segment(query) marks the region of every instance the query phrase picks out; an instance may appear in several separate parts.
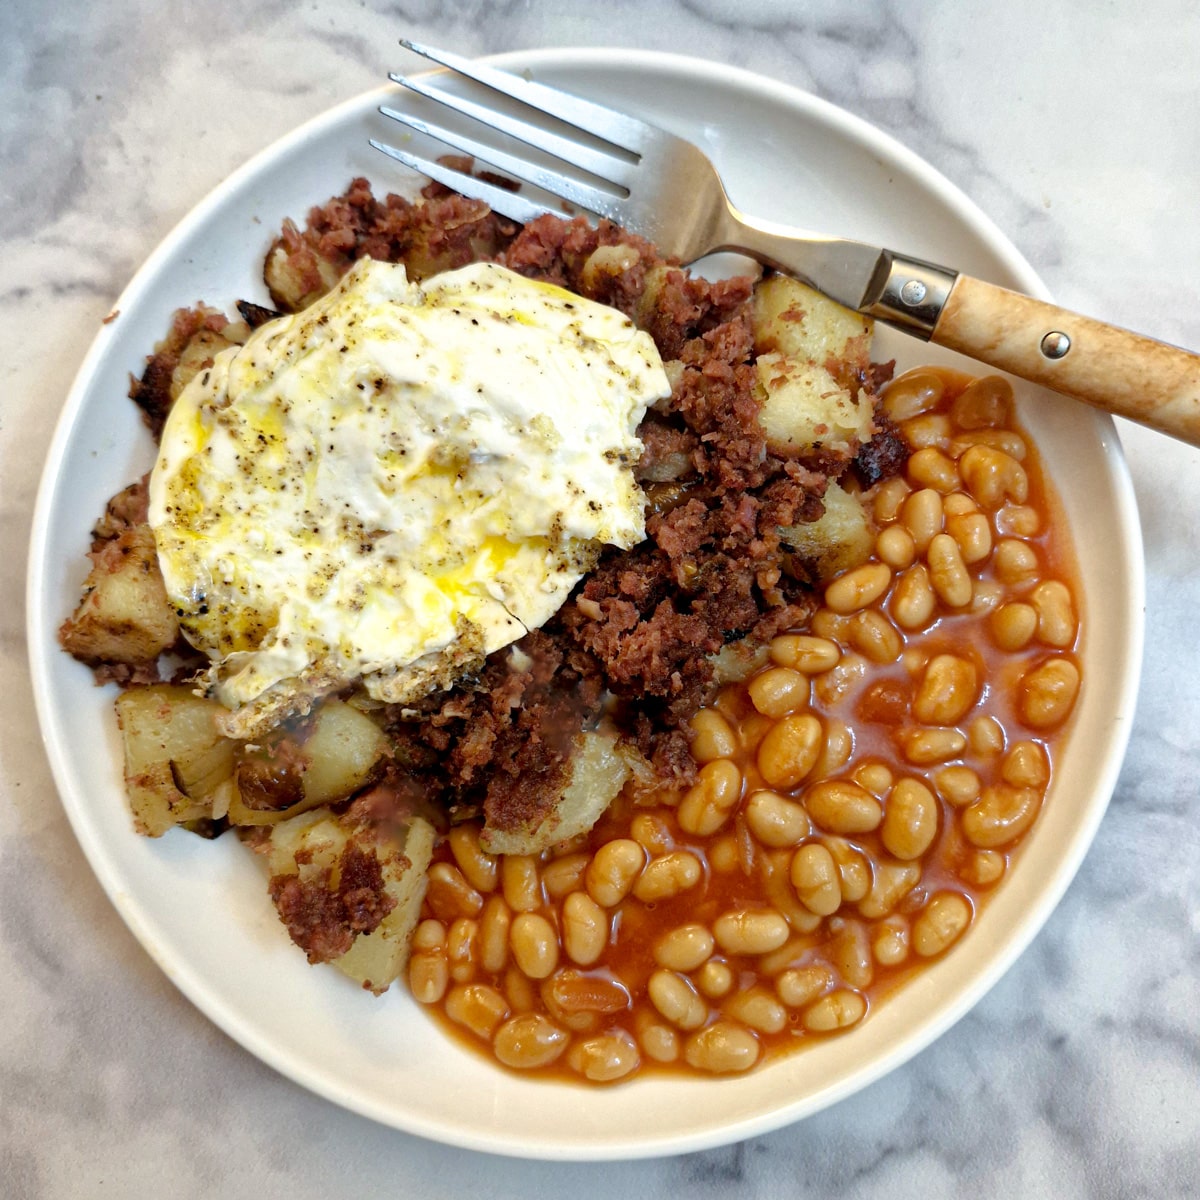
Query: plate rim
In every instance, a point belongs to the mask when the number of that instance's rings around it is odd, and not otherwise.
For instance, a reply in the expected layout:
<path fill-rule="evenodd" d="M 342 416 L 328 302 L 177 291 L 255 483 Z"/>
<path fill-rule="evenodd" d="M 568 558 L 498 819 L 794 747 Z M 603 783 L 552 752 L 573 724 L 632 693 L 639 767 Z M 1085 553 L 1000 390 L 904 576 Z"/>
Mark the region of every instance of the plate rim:
<path fill-rule="evenodd" d="M 57 623 L 40 602 L 38 591 L 48 560 L 48 527 L 63 460 L 93 378 L 116 333 L 112 325 L 101 325 L 84 356 L 56 421 L 36 495 L 27 559 L 27 646 L 40 735 L 67 818 L 90 867 L 126 926 L 172 983 L 210 1020 L 252 1054 L 294 1082 L 347 1109 L 388 1126 L 450 1145 L 513 1157 L 568 1161 L 652 1157 L 714 1147 L 787 1126 L 863 1089 L 929 1046 L 990 991 L 1043 927 L 1077 873 L 1112 796 L 1128 742 L 1143 655 L 1145 574 L 1141 529 L 1132 482 L 1112 417 L 1096 413 L 1096 429 L 1112 471 L 1114 498 L 1136 578 L 1127 580 L 1129 610 L 1139 615 L 1132 636 L 1111 753 L 1102 779 L 1103 802 L 1096 804 L 1075 838 L 1074 851 L 1039 904 L 1039 917 L 1028 921 L 938 1020 L 840 1081 L 807 1098 L 718 1127 L 665 1137 L 637 1136 L 594 1144 L 537 1143 L 536 1139 L 513 1145 L 406 1113 L 403 1120 L 384 1104 L 362 1097 L 310 1067 L 298 1070 L 290 1055 L 265 1041 L 199 979 L 187 963 L 172 962 L 141 921 L 138 904 L 123 890 L 122 880 L 88 829 L 87 815 L 71 798 L 62 746 L 55 740 L 56 722 L 41 654 Z M 662 74 L 709 82 L 715 69 L 724 80 L 777 106 L 803 109 L 860 145 L 877 149 L 936 194 L 1033 295 L 1049 299 L 1049 290 L 1013 243 L 965 192 L 914 151 L 864 119 L 794 85 L 698 56 L 614 47 L 558 47 L 485 56 L 479 60 L 510 69 L 633 68 L 637 73 Z M 202 197 L 153 249 L 123 289 L 113 308 L 132 306 L 180 244 L 237 187 L 329 125 L 396 92 L 386 84 L 335 104 L 259 150 Z"/>

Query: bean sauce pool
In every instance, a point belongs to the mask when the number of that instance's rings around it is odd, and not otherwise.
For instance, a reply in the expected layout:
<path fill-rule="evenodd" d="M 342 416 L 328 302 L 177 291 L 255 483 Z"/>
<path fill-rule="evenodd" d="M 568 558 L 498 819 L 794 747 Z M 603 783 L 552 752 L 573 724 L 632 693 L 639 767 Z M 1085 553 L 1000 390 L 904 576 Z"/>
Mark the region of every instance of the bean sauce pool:
<path fill-rule="evenodd" d="M 1013 866 L 1014 853 L 1039 814 L 1079 689 L 1080 600 L 1067 532 L 1034 446 L 1016 422 L 1008 383 L 924 366 L 894 380 L 883 403 L 914 449 L 904 473 L 863 495 L 876 532 L 871 559 L 827 583 L 810 628 L 774 638 L 761 666 L 744 681 L 727 684 L 692 723 L 698 782 L 685 794 L 627 789 L 588 835 L 540 855 L 493 858 L 481 850 L 475 825 L 456 827 L 438 850 L 407 973 L 411 992 L 462 1042 L 525 1074 L 606 1084 L 652 1070 L 712 1075 L 735 1073 L 858 1025 L 894 989 L 969 935 L 976 912 Z"/>

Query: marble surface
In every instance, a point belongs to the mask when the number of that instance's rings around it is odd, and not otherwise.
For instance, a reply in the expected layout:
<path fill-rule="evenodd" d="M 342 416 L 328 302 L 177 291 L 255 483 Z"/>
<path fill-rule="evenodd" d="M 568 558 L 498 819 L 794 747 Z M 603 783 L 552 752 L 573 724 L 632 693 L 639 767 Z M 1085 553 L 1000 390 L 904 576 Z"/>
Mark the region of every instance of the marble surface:
<path fill-rule="evenodd" d="M 723 1195 L 1177 1197 L 1200 1195 L 1200 652 L 1194 617 L 1200 606 L 1200 452 L 1126 425 L 1121 428 L 1142 514 L 1148 571 L 1146 664 L 1131 747 L 1112 805 L 1078 877 L 1041 935 L 989 996 L 932 1047 L 883 1081 L 804 1123 L 728 1149 L 645 1162 L 588 1166 L 496 1160 L 427 1143 L 347 1114 L 276 1075 L 210 1025 L 154 966 L 108 904 L 74 840 L 55 794 L 33 716 L 24 644 L 23 559 L 37 477 L 58 410 L 97 325 L 133 271 L 173 224 L 233 167 L 302 120 L 377 83 L 398 61 L 397 37 L 424 38 L 473 53 L 534 46 L 616 44 L 686 52 L 746 67 L 813 91 L 872 121 L 933 162 L 1001 224 L 1064 304 L 1200 348 L 1200 121 L 1200 10 L 1185 0 L 1102 5 L 1015 0 L 999 5 L 838 0 L 629 0 L 581 5 L 561 0 L 325 0 L 163 5 L 151 0 L 8 0 L 0 9 L 0 606 L 0 691 L 13 701 L 0 726 L 0 1186 L 4 1197 L 332 1195 L 457 1196 L 485 1185 L 494 1197 Z"/>

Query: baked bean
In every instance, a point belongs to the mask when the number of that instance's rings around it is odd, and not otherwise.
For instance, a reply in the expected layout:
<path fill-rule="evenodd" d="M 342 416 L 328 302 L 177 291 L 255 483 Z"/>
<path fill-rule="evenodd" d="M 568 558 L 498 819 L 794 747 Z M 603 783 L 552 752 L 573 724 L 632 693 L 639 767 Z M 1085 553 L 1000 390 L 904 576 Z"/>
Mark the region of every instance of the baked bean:
<path fill-rule="evenodd" d="M 559 899 L 582 886 L 584 875 L 591 857 L 587 854 L 577 851 L 552 860 L 543 867 L 541 878 L 546 895 L 553 899 Z"/>
<path fill-rule="evenodd" d="M 991 525 L 985 515 L 977 511 L 946 516 L 946 533 L 953 538 L 958 547 L 962 560 L 965 564 L 972 565 L 985 561 L 991 555 L 993 542 Z"/>
<path fill-rule="evenodd" d="M 514 1069 L 530 1069 L 548 1065 L 558 1059 L 569 1045 L 569 1035 L 539 1013 L 525 1013 L 511 1018 L 499 1025 L 493 1039 L 493 1050 L 500 1062 Z"/>
<path fill-rule="evenodd" d="M 959 813 L 963 832 L 972 845 L 982 848 L 993 848 L 1009 844 L 1024 834 L 1032 824 L 1039 810 L 1042 797 L 1040 790 L 1001 783 L 984 787 L 980 799 Z"/>
<path fill-rule="evenodd" d="M 955 655 L 940 654 L 933 657 L 927 664 L 913 701 L 913 713 L 920 722 L 930 725 L 952 725 L 963 718 L 977 702 L 979 695 L 978 672 L 973 662 Z"/>
<path fill-rule="evenodd" d="M 718 959 L 709 959 L 695 972 L 695 982 L 700 991 L 709 998 L 715 1000 L 728 995 L 735 983 L 733 972 L 728 964 Z"/>
<path fill-rule="evenodd" d="M 445 1012 L 451 1020 L 469 1029 L 482 1039 L 490 1041 L 497 1027 L 510 1013 L 508 1002 L 498 990 L 485 984 L 476 983 L 472 984 L 460 984 L 450 989 L 445 998 Z"/>
<path fill-rule="evenodd" d="M 607 1083 L 622 1079 L 636 1069 L 640 1062 L 637 1045 L 629 1034 L 621 1030 L 614 1030 L 576 1041 L 568 1052 L 567 1061 L 572 1068 L 592 1082 Z"/>
<path fill-rule="evenodd" d="M 873 507 L 873 514 L 877 524 L 885 524 L 895 520 L 907 495 L 912 491 L 902 476 L 896 476 L 881 484 L 876 491 Z"/>
<path fill-rule="evenodd" d="M 916 917 L 912 927 L 912 943 L 914 951 L 920 956 L 928 958 L 941 953 L 960 937 L 970 923 L 972 911 L 968 900 L 961 893 L 944 891 L 934 895 Z"/>
<path fill-rule="evenodd" d="M 882 966 L 891 967 L 900 965 L 907 959 L 910 949 L 910 931 L 907 919 L 894 915 L 886 918 L 876 926 L 872 933 L 871 947 L 874 958 Z"/>
<path fill-rule="evenodd" d="M 967 744 L 967 737 L 954 727 L 914 727 L 900 730 L 896 736 L 906 760 L 913 765 L 929 765 L 950 760 L 961 754 Z"/>
<path fill-rule="evenodd" d="M 719 1020 L 689 1037 L 683 1054 L 688 1064 L 694 1068 L 716 1074 L 736 1073 L 746 1071 L 755 1065 L 762 1049 L 754 1034 L 743 1026 L 724 1020 Z"/>
<path fill-rule="evenodd" d="M 864 855 L 843 838 L 833 837 L 824 837 L 821 842 L 833 857 L 838 869 L 843 900 L 849 903 L 857 903 L 865 897 L 870 889 L 872 878 L 871 869 Z"/>
<path fill-rule="evenodd" d="M 698 836 L 707 836 L 717 831 L 726 821 L 740 799 L 743 781 L 741 771 L 731 759 L 719 759 L 705 764 L 699 771 L 696 782 L 686 793 L 677 810 L 680 827 L 686 832 Z"/>
<path fill-rule="evenodd" d="M 779 1033 L 787 1023 L 787 1011 L 772 994 L 763 987 L 755 987 L 748 990 L 736 993 L 724 1006 L 724 1011 L 727 1016 L 734 1018 L 749 1028 L 765 1034 Z"/>
<path fill-rule="evenodd" d="M 633 886 L 633 895 L 644 903 L 651 903 L 676 896 L 696 885 L 702 877 L 702 868 L 699 859 L 689 851 L 675 851 L 651 859 Z"/>
<path fill-rule="evenodd" d="M 1050 776 L 1050 764 L 1045 750 L 1038 742 L 1024 740 L 1012 744 L 1006 753 L 1001 764 L 1001 778 L 1007 783 L 1015 787 L 1028 787 L 1043 789 L 1047 786 Z"/>
<path fill-rule="evenodd" d="M 447 936 L 446 955 L 451 978 L 458 983 L 469 983 L 474 977 L 479 954 L 478 938 L 479 932 L 478 922 L 470 918 L 459 918 L 450 925 Z"/>
<path fill-rule="evenodd" d="M 901 635 L 883 613 L 872 609 L 855 614 L 851 621 L 848 636 L 851 645 L 870 661 L 881 665 L 893 662 L 899 658 L 903 645 Z"/>
<path fill-rule="evenodd" d="M 996 531 L 1002 536 L 1009 536 L 1019 538 L 1030 538 L 1036 536 L 1041 530 L 1041 518 L 1037 509 L 1027 505 L 1006 505 L 995 514 Z"/>
<path fill-rule="evenodd" d="M 1003 728 L 994 717 L 982 714 L 972 719 L 968 727 L 968 743 L 972 752 L 982 757 L 991 757 L 1000 753 L 1005 747 L 1005 736 Z"/>
<path fill-rule="evenodd" d="M 993 639 L 998 647 L 1009 652 L 1014 652 L 1023 648 L 1031 642 L 1037 630 L 1038 624 L 1038 613 L 1032 605 L 1019 601 L 1015 601 L 1000 606 L 989 615 L 989 628 Z"/>
<path fill-rule="evenodd" d="M 888 385 L 883 394 L 883 407 L 893 421 L 898 422 L 906 420 L 939 407 L 942 403 L 945 391 L 945 386 L 941 377 L 936 371 L 918 367 L 906 372 L 895 379 Z"/>
<path fill-rule="evenodd" d="M 775 663 L 809 675 L 822 673 L 836 666 L 841 656 L 841 651 L 836 641 L 823 637 L 793 634 L 777 636 L 770 642 L 770 657 Z"/>
<path fill-rule="evenodd" d="M 911 447 L 918 450 L 927 447 L 947 447 L 950 441 L 952 432 L 949 416 L 939 413 L 927 413 L 909 419 L 899 424 L 904 437 Z"/>
<path fill-rule="evenodd" d="M 955 491 L 943 497 L 943 513 L 948 524 L 950 519 L 980 513 L 979 507 L 969 495 L 961 491 Z"/>
<path fill-rule="evenodd" d="M 906 469 L 906 474 L 915 487 L 934 489 L 944 495 L 957 489 L 961 484 L 955 461 L 931 445 L 916 451 L 909 459 Z"/>
<path fill-rule="evenodd" d="M 749 685 L 748 690 L 752 703 L 758 711 L 767 717 L 780 718 L 807 706 L 810 692 L 810 684 L 807 676 L 789 667 L 780 666 L 768 669 L 755 676 Z"/>
<path fill-rule="evenodd" d="M 856 652 L 847 652 L 836 667 L 813 680 L 813 694 L 817 702 L 827 708 L 835 706 L 855 691 L 868 672 L 869 664 L 866 658 Z M 848 629 L 845 637 L 850 638 Z"/>
<path fill-rule="evenodd" d="M 943 528 L 943 501 L 940 493 L 931 488 L 924 488 L 909 495 L 903 505 L 900 519 L 911 535 L 917 554 L 924 555 L 932 540 Z"/>
<path fill-rule="evenodd" d="M 882 819 L 882 809 L 877 799 L 862 787 L 848 780 L 828 780 L 812 785 L 804 793 L 804 804 L 812 820 L 828 832 L 845 835 L 870 832 L 878 827 Z"/>
<path fill-rule="evenodd" d="M 737 840 L 731 836 L 724 836 L 713 841 L 710 846 L 708 854 L 709 864 L 713 871 L 724 874 L 730 874 L 741 869 L 741 857 Z"/>
<path fill-rule="evenodd" d="M 1074 663 L 1065 658 L 1051 658 L 1028 671 L 1018 685 L 1018 708 L 1021 719 L 1026 725 L 1039 730 L 1051 729 L 1063 723 L 1073 710 L 1080 684 L 1080 673 Z"/>
<path fill-rule="evenodd" d="M 971 600 L 967 610 L 972 616 L 986 616 L 996 609 L 1004 600 L 1006 592 L 1003 586 L 999 583 L 992 580 L 979 579 L 974 581 Z"/>
<path fill-rule="evenodd" d="M 672 1063 L 678 1059 L 680 1052 L 679 1035 L 671 1026 L 655 1023 L 646 1024 L 639 1032 L 639 1040 L 643 1053 L 652 1060 L 662 1063 Z"/>
<path fill-rule="evenodd" d="M 865 927 L 857 921 L 834 918 L 829 923 L 832 935 L 828 948 L 831 963 L 844 982 L 855 988 L 866 988 L 874 978 L 874 966 L 870 946 Z"/>
<path fill-rule="evenodd" d="M 813 1032 L 828 1032 L 849 1027 L 860 1021 L 866 1013 L 866 1001 L 859 993 L 845 989 L 838 989 L 817 1000 L 804 1011 L 802 1019 L 805 1028 Z"/>
<path fill-rule="evenodd" d="M 501 887 L 506 902 L 514 912 L 531 912 L 539 908 L 543 902 L 542 889 L 538 874 L 538 864 L 534 856 L 509 854 L 501 857 L 500 862 Z"/>
<path fill-rule="evenodd" d="M 915 778 L 904 778 L 897 783 L 887 798 L 880 835 L 885 848 L 897 859 L 912 860 L 922 857 L 933 842 L 938 830 L 938 806 L 935 796 L 925 784 Z"/>
<path fill-rule="evenodd" d="M 515 1013 L 526 1013 L 532 1011 L 537 1001 L 537 993 L 531 980 L 514 964 L 510 964 L 505 971 L 503 982 L 503 991 Z"/>
<path fill-rule="evenodd" d="M 414 952 L 443 950 L 446 944 L 447 934 L 446 927 L 441 921 L 434 919 L 426 919 L 419 922 L 413 933 L 411 947 Z"/>
<path fill-rule="evenodd" d="M 492 974 L 497 974 L 504 969 L 508 959 L 508 943 L 512 913 L 502 895 L 492 895 L 486 902 L 479 921 L 479 955 L 481 968 Z"/>
<path fill-rule="evenodd" d="M 1001 852 L 991 849 L 979 849 L 967 857 L 960 871 L 961 877 L 967 882 L 979 887 L 988 887 L 994 885 L 1004 875 L 1006 868 L 1006 858 Z"/>
<path fill-rule="evenodd" d="M 1077 624 L 1071 593 L 1065 584 L 1056 580 L 1048 580 L 1037 585 L 1030 594 L 1029 600 L 1037 615 L 1037 639 L 1044 644 L 1058 648 L 1067 648 L 1076 640 Z"/>
<path fill-rule="evenodd" d="M 843 573 L 826 586 L 824 597 L 826 606 L 837 615 L 848 615 L 872 604 L 884 594 L 891 583 L 892 573 L 886 563 L 869 562 Z"/>
<path fill-rule="evenodd" d="M 774 727 L 776 722 L 772 719 L 756 712 L 752 712 L 740 722 L 738 732 L 740 745 L 752 757 L 756 752 L 763 739 Z"/>
<path fill-rule="evenodd" d="M 556 972 L 542 984 L 541 994 L 557 1019 L 588 1014 L 595 1016 L 610 1016 L 628 1009 L 631 1004 L 631 998 L 624 984 L 603 976 L 586 974 L 571 967 Z"/>
<path fill-rule="evenodd" d="M 470 884 L 456 866 L 446 862 L 436 862 L 427 871 L 428 883 L 425 902 L 437 918 L 449 923 L 458 917 L 477 916 L 483 907 L 483 898 Z"/>
<path fill-rule="evenodd" d="M 878 798 L 882 797 L 894 783 L 894 775 L 887 765 L 878 761 L 867 761 L 854 772 L 853 780 Z"/>
<path fill-rule="evenodd" d="M 1028 497 L 1028 479 L 1025 470 L 1017 459 L 1001 450 L 983 443 L 994 439 L 987 437 L 978 439 L 964 451 L 958 461 L 958 468 L 968 492 L 984 509 L 998 509 L 1006 499 L 1023 505 Z"/>
<path fill-rule="evenodd" d="M 837 911 L 842 901 L 840 879 L 837 866 L 828 848 L 818 843 L 809 843 L 796 850 L 791 860 L 790 879 L 801 901 L 814 913 L 820 916 L 827 916 Z"/>
<path fill-rule="evenodd" d="M 881 530 L 876 537 L 875 546 L 875 555 L 895 571 L 904 570 L 912 564 L 916 555 L 915 543 L 909 531 L 903 525 L 890 525 Z"/>
<path fill-rule="evenodd" d="M 759 772 L 770 787 L 787 790 L 793 788 L 810 773 L 820 754 L 823 737 L 821 721 L 810 713 L 790 715 L 777 722 L 759 744 L 756 759 Z"/>
<path fill-rule="evenodd" d="M 853 735 L 848 725 L 841 718 L 831 717 L 826 721 L 824 744 L 816 763 L 810 773 L 814 778 L 825 778 L 839 771 L 849 760 L 853 752 Z"/>
<path fill-rule="evenodd" d="M 875 920 L 890 914 L 905 896 L 921 881 L 921 866 L 914 862 L 904 862 L 883 860 L 875 864 L 871 877 L 870 888 L 858 901 L 858 912 L 869 920 Z"/>
<path fill-rule="evenodd" d="M 646 857 L 643 847 L 631 839 L 621 838 L 606 843 L 597 850 L 585 873 L 585 884 L 587 892 L 596 903 L 606 908 L 611 908 L 618 904 L 628 895 L 645 863 Z"/>
<path fill-rule="evenodd" d="M 811 833 L 811 823 L 803 805 L 768 791 L 759 791 L 751 795 L 746 802 L 744 816 L 750 831 L 763 845 L 773 848 L 789 847 L 797 844 Z"/>
<path fill-rule="evenodd" d="M 822 607 L 812 616 L 811 625 L 812 635 L 828 641 L 839 642 L 844 640 L 849 621 L 849 616 L 837 613 L 827 607 Z"/>
<path fill-rule="evenodd" d="M 754 909 L 740 909 L 724 913 L 715 920 L 713 930 L 717 943 L 726 953 L 744 955 L 760 955 L 780 947 L 787 941 L 789 930 L 787 922 L 781 914 L 772 910 Z"/>
<path fill-rule="evenodd" d="M 802 1008 L 824 993 L 833 983 L 833 976 L 829 967 L 823 964 L 812 964 L 807 966 L 789 969 L 778 975 L 775 980 L 776 993 L 784 1004 L 793 1008 Z"/>
<path fill-rule="evenodd" d="M 570 959 L 581 966 L 590 966 L 599 959 L 608 943 L 609 935 L 609 920 L 607 912 L 587 892 L 577 891 L 569 894 L 563 902 L 562 915 L 562 932 L 563 948 Z"/>
<path fill-rule="evenodd" d="M 956 807 L 963 807 L 971 803 L 979 797 L 982 785 L 979 775 L 972 768 L 962 765 L 946 766 L 934 773 L 933 780 L 939 794 L 946 802 Z"/>
<path fill-rule="evenodd" d="M 531 979 L 544 979 L 554 972 L 558 962 L 559 948 L 556 930 L 546 918 L 536 913 L 521 912 L 513 918 L 510 929 L 510 948 L 516 965 Z"/>
<path fill-rule="evenodd" d="M 950 608 L 963 608 L 971 601 L 973 594 L 972 580 L 963 560 L 958 544 L 950 534 L 943 533 L 935 536 L 930 543 L 927 552 L 931 584 L 939 598 Z"/>
<path fill-rule="evenodd" d="M 888 606 L 892 617 L 901 628 L 910 632 L 922 629 L 930 623 L 935 613 L 937 600 L 928 569 L 924 563 L 916 563 L 898 577 Z"/>
<path fill-rule="evenodd" d="M 1037 578 L 1040 568 L 1037 554 L 1034 548 L 1027 543 L 1018 539 L 1004 538 L 997 543 L 992 560 L 993 569 L 998 580 L 1011 586 L 1019 586 L 1030 582 Z"/>
<path fill-rule="evenodd" d="M 1010 419 L 1013 401 L 1012 387 L 1006 378 L 990 374 L 975 380 L 966 387 L 952 403 L 950 409 L 951 420 L 958 429 L 966 431 L 1007 426 Z"/>
<path fill-rule="evenodd" d="M 691 719 L 690 726 L 692 735 L 691 752 L 694 759 L 702 764 L 721 759 L 730 759 L 735 755 L 738 745 L 737 739 L 728 721 L 716 709 L 706 708 L 698 711 Z"/>
<path fill-rule="evenodd" d="M 710 958 L 715 947 L 713 935 L 705 926 L 697 923 L 690 923 L 678 927 L 662 935 L 654 945 L 654 959 L 659 966 L 668 970 L 685 973 L 695 970 Z"/>
<path fill-rule="evenodd" d="M 673 849 L 674 842 L 670 829 L 662 816 L 646 812 L 640 812 L 633 816 L 630 823 L 630 836 L 641 845 L 651 855 L 665 854 Z"/>
<path fill-rule="evenodd" d="M 661 969 L 652 972 L 647 984 L 647 993 L 652 1003 L 665 1020 L 683 1030 L 696 1029 L 705 1023 L 709 1015 L 707 1006 L 690 981 L 675 972 Z"/>
<path fill-rule="evenodd" d="M 460 870 L 471 886 L 481 893 L 488 893 L 496 889 L 498 878 L 498 867 L 497 858 L 482 849 L 479 838 L 479 826 L 473 823 L 464 823 L 451 828 L 447 838 L 451 851 Z"/>
<path fill-rule="evenodd" d="M 419 1003 L 432 1004 L 439 1002 L 445 994 L 449 981 L 449 966 L 444 952 L 434 951 L 423 951 L 411 954 L 408 965 L 408 979 L 410 992 Z"/>

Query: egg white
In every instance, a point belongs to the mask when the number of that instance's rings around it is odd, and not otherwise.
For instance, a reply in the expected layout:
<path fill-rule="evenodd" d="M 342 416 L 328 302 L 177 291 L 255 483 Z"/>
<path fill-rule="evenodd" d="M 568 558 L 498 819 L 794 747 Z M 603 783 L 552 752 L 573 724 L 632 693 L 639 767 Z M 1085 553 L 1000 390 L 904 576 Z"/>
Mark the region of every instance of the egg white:
<path fill-rule="evenodd" d="M 404 704 L 450 682 L 555 613 L 606 543 L 627 548 L 644 538 L 643 496 L 630 470 L 642 451 L 635 433 L 648 405 L 670 393 L 654 343 L 620 312 L 491 264 L 477 264 L 413 285 L 401 267 L 366 259 L 313 307 L 259 327 L 244 346 L 225 351 L 190 383 L 170 410 L 150 484 L 150 520 L 167 589 L 189 641 L 210 655 L 212 691 L 231 712 L 228 732 L 251 737 L 329 689 L 360 679 L 370 696 Z"/>

